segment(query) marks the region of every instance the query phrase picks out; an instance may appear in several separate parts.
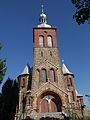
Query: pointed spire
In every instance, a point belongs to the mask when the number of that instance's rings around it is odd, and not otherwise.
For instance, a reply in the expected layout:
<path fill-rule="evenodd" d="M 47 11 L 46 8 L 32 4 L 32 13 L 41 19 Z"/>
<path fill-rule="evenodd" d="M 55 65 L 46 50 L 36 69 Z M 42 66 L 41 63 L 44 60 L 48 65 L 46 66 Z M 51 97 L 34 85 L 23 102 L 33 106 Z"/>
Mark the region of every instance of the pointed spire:
<path fill-rule="evenodd" d="M 76 94 L 76 96 L 79 97 L 83 97 L 83 95 L 79 94 L 77 90 L 75 88 Z"/>
<path fill-rule="evenodd" d="M 44 7 L 45 6 L 41 5 L 41 9 L 42 7 L 41 12 L 39 19 L 39 23 L 41 23 L 37 26 L 40 27 L 49 27 L 50 29 L 51 26 L 47 24 L 47 17 L 45 13 L 44 15 Z"/>
<path fill-rule="evenodd" d="M 30 66 L 27 64 L 24 69 L 22 73 L 19 75 L 23 75 L 28 74 L 26 75 L 30 74 Z"/>
<path fill-rule="evenodd" d="M 64 63 L 64 60 L 62 60 L 62 71 L 65 76 L 65 74 L 72 75 L 74 78 L 74 74 L 70 72 Z"/>

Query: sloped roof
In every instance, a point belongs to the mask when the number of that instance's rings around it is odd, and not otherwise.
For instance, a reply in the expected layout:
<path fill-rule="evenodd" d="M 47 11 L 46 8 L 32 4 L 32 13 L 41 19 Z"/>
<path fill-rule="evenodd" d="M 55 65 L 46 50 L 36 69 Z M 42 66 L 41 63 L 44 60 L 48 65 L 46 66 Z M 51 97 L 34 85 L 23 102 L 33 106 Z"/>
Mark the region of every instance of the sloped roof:
<path fill-rule="evenodd" d="M 51 25 L 49 25 L 45 23 L 42 23 L 37 26 L 40 27 L 51 28 Z"/>
<path fill-rule="evenodd" d="M 76 91 L 76 95 L 78 97 L 83 97 L 83 95 L 79 94 L 77 91 L 78 90 L 74 90 Z"/>
<path fill-rule="evenodd" d="M 68 69 L 64 63 L 62 65 L 62 71 L 65 76 L 65 74 L 72 75 L 74 78 L 74 74 L 68 70 Z"/>
<path fill-rule="evenodd" d="M 21 74 L 20 75 L 30 74 L 30 66 L 27 64 L 24 68 Z"/>

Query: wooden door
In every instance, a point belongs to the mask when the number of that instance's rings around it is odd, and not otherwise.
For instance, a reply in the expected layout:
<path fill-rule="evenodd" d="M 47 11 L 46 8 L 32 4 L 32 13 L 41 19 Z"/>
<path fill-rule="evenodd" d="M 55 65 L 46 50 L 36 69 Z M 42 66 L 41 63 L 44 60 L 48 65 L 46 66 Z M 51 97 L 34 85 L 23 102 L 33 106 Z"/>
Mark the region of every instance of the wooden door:
<path fill-rule="evenodd" d="M 45 99 L 43 99 L 41 103 L 41 112 L 44 113 L 45 112 L 49 112 L 49 110 L 48 101 Z"/>
<path fill-rule="evenodd" d="M 50 112 L 57 112 L 57 106 L 55 102 L 56 101 L 51 100 L 50 102 L 51 108 Z"/>

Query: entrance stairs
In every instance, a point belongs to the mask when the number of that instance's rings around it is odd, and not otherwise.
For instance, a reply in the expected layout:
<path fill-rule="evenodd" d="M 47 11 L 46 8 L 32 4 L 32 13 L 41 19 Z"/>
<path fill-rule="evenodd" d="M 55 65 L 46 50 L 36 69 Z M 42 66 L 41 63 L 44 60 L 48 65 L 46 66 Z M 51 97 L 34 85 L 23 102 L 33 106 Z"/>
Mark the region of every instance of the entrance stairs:
<path fill-rule="evenodd" d="M 28 115 L 29 114 L 23 113 L 22 114 L 15 117 L 15 120 L 55 120 L 53 119 L 58 120 L 64 120 L 64 115 L 63 117 L 62 112 L 53 112 L 49 113 L 36 113 Z"/>

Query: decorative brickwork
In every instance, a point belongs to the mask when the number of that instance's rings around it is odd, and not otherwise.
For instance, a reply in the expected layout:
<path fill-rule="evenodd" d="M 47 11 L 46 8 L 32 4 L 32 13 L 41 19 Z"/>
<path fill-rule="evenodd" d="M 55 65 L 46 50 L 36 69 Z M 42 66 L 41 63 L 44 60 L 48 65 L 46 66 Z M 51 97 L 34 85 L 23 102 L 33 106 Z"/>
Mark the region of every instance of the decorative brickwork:
<path fill-rule="evenodd" d="M 24 70 L 23 74 L 21 74 L 18 78 L 20 87 L 19 98 L 19 107 L 18 111 L 16 115 L 19 119 L 27 117 L 26 116 L 26 115 L 30 117 L 30 116 L 43 113 L 51 112 L 60 114 L 60 112 L 64 112 L 68 114 L 68 111 L 72 111 L 70 110 L 75 109 L 81 110 L 81 106 L 83 106 L 83 100 L 82 96 L 77 96 L 76 91 L 74 85 L 74 74 L 70 72 L 69 71 L 63 63 L 63 67 L 60 62 L 58 50 L 57 45 L 56 32 L 56 28 L 50 26 L 45 23 L 47 22 L 43 23 L 45 18 L 45 22 L 46 21 L 46 17 L 45 14 L 42 13 L 40 17 L 41 24 L 37 27 L 33 29 L 33 33 L 34 51 L 34 64 L 32 69 L 30 69 L 27 65 L 26 68 Z M 28 72 L 31 71 L 31 73 Z"/>

